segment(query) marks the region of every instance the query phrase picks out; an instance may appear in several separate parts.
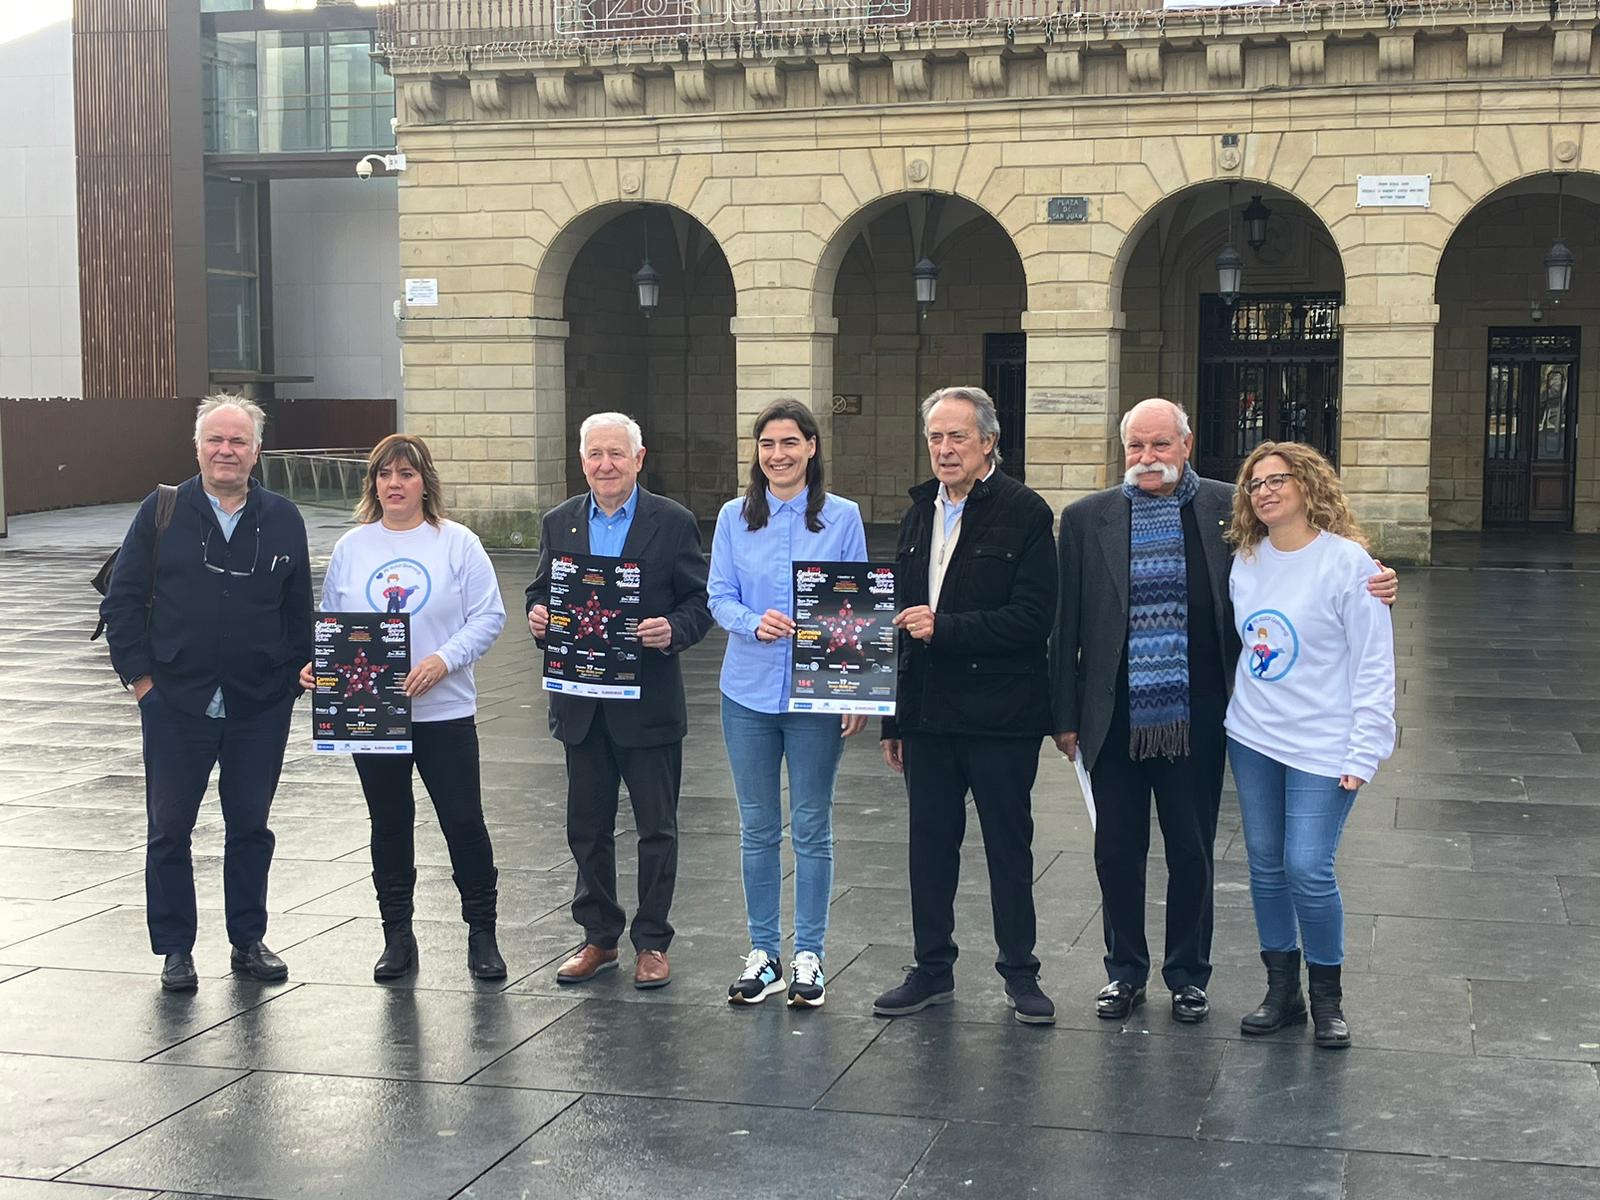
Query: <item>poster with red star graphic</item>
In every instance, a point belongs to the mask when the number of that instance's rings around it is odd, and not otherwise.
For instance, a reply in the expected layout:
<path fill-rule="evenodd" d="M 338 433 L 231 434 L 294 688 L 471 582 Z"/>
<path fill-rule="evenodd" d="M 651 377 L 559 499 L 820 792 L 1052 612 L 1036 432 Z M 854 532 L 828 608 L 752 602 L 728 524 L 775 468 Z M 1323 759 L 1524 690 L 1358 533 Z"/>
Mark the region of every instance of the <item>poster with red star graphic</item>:
<path fill-rule="evenodd" d="M 551 561 L 549 593 L 549 627 L 545 643 L 542 686 L 548 691 L 607 699 L 636 700 L 640 698 L 641 645 L 637 632 L 642 613 L 641 567 L 637 559 L 558 553 Z"/>
<path fill-rule="evenodd" d="M 792 612 L 797 627 L 793 640 L 789 711 L 862 714 L 886 716 L 895 714 L 897 687 L 897 639 L 892 620 L 897 610 L 896 567 L 891 563 L 815 562 L 794 564 Z"/>
<path fill-rule="evenodd" d="M 411 699 L 403 693 L 403 683 L 410 669 L 410 613 L 319 612 L 315 615 L 313 643 L 313 750 L 318 753 L 411 753 Z"/>

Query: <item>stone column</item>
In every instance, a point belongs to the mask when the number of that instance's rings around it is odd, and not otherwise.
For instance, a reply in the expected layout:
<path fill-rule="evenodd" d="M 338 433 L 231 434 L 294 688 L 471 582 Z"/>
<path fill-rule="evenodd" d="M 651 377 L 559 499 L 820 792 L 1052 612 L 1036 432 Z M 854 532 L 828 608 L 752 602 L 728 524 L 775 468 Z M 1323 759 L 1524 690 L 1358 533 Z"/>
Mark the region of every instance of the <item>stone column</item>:
<path fill-rule="evenodd" d="M 1027 336 L 1027 482 L 1058 511 L 1069 502 L 1111 485 L 1118 473 L 1117 425 L 1120 419 L 1119 386 L 1121 339 L 1125 321 L 1123 313 L 1098 310 L 1029 311 L 1022 314 L 1021 325 Z"/>
<path fill-rule="evenodd" d="M 831 447 L 834 337 L 839 327 L 836 318 L 777 315 L 736 317 L 729 323 L 736 340 L 736 367 L 738 450 L 741 477 L 754 447 L 751 432 L 754 420 L 767 405 L 779 397 L 792 397 L 807 403 L 816 417 L 825 445 Z"/>
<path fill-rule="evenodd" d="M 474 529 L 488 546 L 536 546 L 541 513 L 564 498 L 566 482 L 565 405 L 565 351 L 568 323 L 547 318 L 413 318 L 402 322 L 404 389 L 400 428 L 429 440 L 446 486 L 449 515 Z"/>
<path fill-rule="evenodd" d="M 1340 401 L 1340 475 L 1356 515 L 1372 541 L 1375 554 L 1395 563 L 1428 563 L 1431 550 L 1429 495 L 1435 328 L 1440 308 L 1433 303 L 1345 306 L 1341 310 L 1343 373 Z"/>

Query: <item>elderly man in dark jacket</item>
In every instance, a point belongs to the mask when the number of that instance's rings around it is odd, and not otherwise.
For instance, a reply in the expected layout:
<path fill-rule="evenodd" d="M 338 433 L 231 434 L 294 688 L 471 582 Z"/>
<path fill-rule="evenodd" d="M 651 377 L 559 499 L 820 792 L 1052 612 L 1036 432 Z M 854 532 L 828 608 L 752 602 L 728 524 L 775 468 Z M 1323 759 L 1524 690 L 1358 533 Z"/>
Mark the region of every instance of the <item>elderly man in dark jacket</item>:
<path fill-rule="evenodd" d="M 901 633 L 897 716 L 884 722 L 882 747 L 888 764 L 906 775 L 910 821 L 910 869 L 916 966 L 902 984 L 877 998 L 873 1012 L 886 1016 L 905 1015 L 954 998 L 954 905 L 970 790 L 983 829 L 998 957 L 996 964 L 1018 1021 L 1053 1024 L 1055 1007 L 1039 988 L 1033 882 L 1031 795 L 1042 739 L 1051 732 L 1047 646 L 1056 608 L 1058 584 L 1051 511 L 1036 493 L 999 471 L 999 426 L 993 400 L 978 388 L 955 387 L 938 390 L 923 403 L 922 412 L 935 478 L 911 490 L 913 505 L 902 522 L 897 553 L 903 609 L 894 620 Z"/>
<path fill-rule="evenodd" d="M 264 417 L 258 405 L 238 397 L 218 394 L 200 404 L 194 433 L 200 474 L 178 486 L 169 527 L 157 534 L 157 492 L 145 500 L 126 535 L 101 607 L 113 668 L 136 696 L 142 723 L 149 831 L 146 862 L 147 916 L 153 952 L 165 956 L 161 985 L 168 990 L 191 990 L 199 982 L 192 956 L 198 919 L 190 849 L 192 833 L 213 767 L 220 765 L 219 792 L 226 833 L 223 871 L 227 929 L 233 968 L 265 982 L 287 979 L 287 967 L 265 946 L 267 881 L 276 840 L 267 824 L 287 742 L 292 707 L 300 692 L 297 673 L 312 653 L 311 579 L 306 530 L 297 507 L 250 478 L 260 447 Z"/>

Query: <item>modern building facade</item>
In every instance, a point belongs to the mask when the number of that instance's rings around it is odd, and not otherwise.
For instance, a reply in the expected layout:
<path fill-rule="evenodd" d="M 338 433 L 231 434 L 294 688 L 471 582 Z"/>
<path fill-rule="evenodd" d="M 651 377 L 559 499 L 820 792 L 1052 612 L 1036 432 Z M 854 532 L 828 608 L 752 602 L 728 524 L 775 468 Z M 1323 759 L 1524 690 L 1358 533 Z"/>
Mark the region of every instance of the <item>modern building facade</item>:
<path fill-rule="evenodd" d="M 1594 414 L 1600 350 L 1600 105 L 1593 11 L 1517 0 L 1488 8 L 1424 0 L 1157 11 L 1131 0 L 1068 13 L 1040 0 L 872 0 L 760 4 L 747 0 L 403 0 L 381 11 L 381 45 L 400 100 L 400 265 L 425 298 L 403 321 L 404 424 L 442 450 L 456 508 L 492 539 L 530 538 L 539 512 L 579 486 L 570 433 L 586 413 L 616 406 L 639 414 L 648 432 L 647 478 L 707 516 L 737 488 L 754 413 L 777 395 L 805 398 L 829 426 L 834 483 L 879 522 L 899 517 L 905 488 L 925 472 L 915 403 L 936 384 L 983 382 L 1001 403 L 1006 464 L 1058 506 L 1119 476 L 1118 418 L 1142 396 L 1166 394 L 1194 413 L 1201 470 L 1224 478 L 1262 437 L 1312 440 L 1334 458 L 1385 555 L 1425 561 L 1434 530 L 1495 527 L 1600 530 L 1600 448 Z M 1546 260 L 1562 275 L 1558 239 L 1576 261 L 1551 291 Z"/>
<path fill-rule="evenodd" d="M 255 0 L 37 0 L 1 16 L 0 71 L 8 118 L 0 130 L 0 244 L 7 272 L 0 286 L 0 432 L 5 454 L 5 493 L 9 512 L 143 496 L 157 479 L 176 479 L 194 470 L 185 442 L 195 400 L 217 386 L 243 389 L 269 407 L 268 447 L 363 446 L 393 428 L 402 384 L 394 305 L 399 296 L 396 180 L 381 173 L 363 182 L 353 168 L 365 154 L 393 148 L 394 84 L 373 55 L 378 17 L 370 4 Z"/>

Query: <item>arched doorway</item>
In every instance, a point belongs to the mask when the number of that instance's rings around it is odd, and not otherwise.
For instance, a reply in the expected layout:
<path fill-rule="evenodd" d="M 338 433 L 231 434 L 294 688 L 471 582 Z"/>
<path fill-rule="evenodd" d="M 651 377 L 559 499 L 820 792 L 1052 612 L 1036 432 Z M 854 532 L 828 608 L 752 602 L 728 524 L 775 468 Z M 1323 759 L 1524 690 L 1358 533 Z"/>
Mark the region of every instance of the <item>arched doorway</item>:
<path fill-rule="evenodd" d="M 1547 173 L 1524 178 L 1484 198 L 1457 226 L 1440 259 L 1435 291 L 1440 312 L 1434 366 L 1430 512 L 1437 530 L 1517 529 L 1534 530 L 1600 529 L 1600 502 L 1595 499 L 1597 447 L 1592 415 L 1600 380 L 1595 353 L 1600 346 L 1600 255 L 1600 177 L 1575 173 L 1560 178 L 1559 235 L 1576 260 L 1566 292 L 1550 291 L 1545 260 L 1558 236 L 1557 176 Z"/>
<path fill-rule="evenodd" d="M 1130 237 L 1123 264 L 1121 295 L 1125 321 L 1120 360 L 1120 404 L 1123 412 L 1145 397 L 1162 395 L 1186 407 L 1196 434 L 1195 467 L 1204 476 L 1231 481 L 1250 450 L 1264 440 L 1298 440 L 1314 445 L 1338 465 L 1342 427 L 1339 399 L 1341 344 L 1338 316 L 1344 281 L 1340 256 L 1324 224 L 1293 195 L 1246 180 L 1233 187 L 1216 182 L 1185 190 L 1160 204 Z M 1229 244 L 1238 256 L 1241 279 L 1236 297 L 1221 293 L 1218 258 Z"/>
<path fill-rule="evenodd" d="M 1020 329 L 1027 294 L 1022 262 L 1009 235 L 992 215 L 962 196 L 919 191 L 885 197 L 865 207 L 841 227 L 823 258 L 824 270 L 835 271 L 831 290 L 832 314 L 839 321 L 834 350 L 833 477 L 841 493 L 859 501 L 869 522 L 897 522 L 906 507 L 906 490 L 929 474 L 919 417 L 919 400 L 938 386 L 981 385 L 995 398 L 1000 411 L 1003 469 L 1023 478 L 1027 461 L 1025 336 Z M 936 269 L 932 302 L 918 303 L 917 268 Z"/>
<path fill-rule="evenodd" d="M 598 411 L 619 410 L 634 416 L 643 428 L 648 452 L 642 481 L 647 488 L 677 500 L 703 519 L 711 519 L 736 489 L 735 350 L 729 323 L 735 312 L 735 291 L 728 262 L 713 236 L 694 218 L 670 205 L 623 205 L 591 234 L 577 252 L 566 277 L 563 310 L 569 329 L 565 353 L 567 478 L 569 494 L 586 487 L 577 458 L 578 431 L 584 418 Z M 657 305 L 648 313 L 642 305 L 637 276 L 646 260 L 658 277 Z"/>

